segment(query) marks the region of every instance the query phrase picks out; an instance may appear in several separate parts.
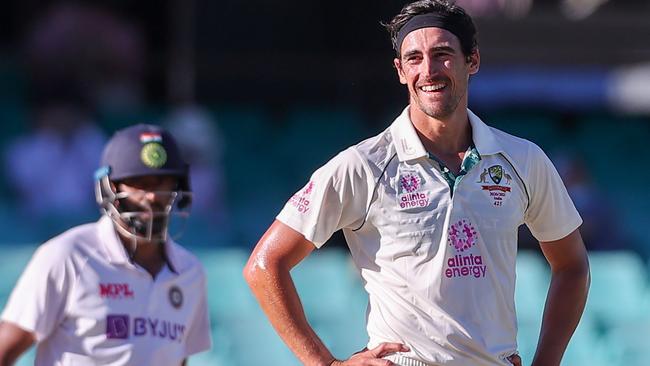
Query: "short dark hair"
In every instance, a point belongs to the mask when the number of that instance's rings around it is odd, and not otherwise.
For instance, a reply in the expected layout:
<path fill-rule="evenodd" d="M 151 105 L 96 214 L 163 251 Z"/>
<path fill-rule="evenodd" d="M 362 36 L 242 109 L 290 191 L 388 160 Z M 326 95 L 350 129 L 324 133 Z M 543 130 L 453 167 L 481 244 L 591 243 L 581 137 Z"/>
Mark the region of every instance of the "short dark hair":
<path fill-rule="evenodd" d="M 476 28 L 472 19 L 463 8 L 450 1 L 444 0 L 418 0 L 405 5 L 402 9 L 390 22 L 383 22 L 381 23 L 390 34 L 393 47 L 399 57 L 401 44 L 398 44 L 398 34 L 400 30 L 409 20 L 418 15 L 432 13 L 455 18 L 459 24 L 463 34 L 456 35 L 460 41 L 462 51 L 465 56 L 471 55 L 478 46 L 477 35 Z"/>

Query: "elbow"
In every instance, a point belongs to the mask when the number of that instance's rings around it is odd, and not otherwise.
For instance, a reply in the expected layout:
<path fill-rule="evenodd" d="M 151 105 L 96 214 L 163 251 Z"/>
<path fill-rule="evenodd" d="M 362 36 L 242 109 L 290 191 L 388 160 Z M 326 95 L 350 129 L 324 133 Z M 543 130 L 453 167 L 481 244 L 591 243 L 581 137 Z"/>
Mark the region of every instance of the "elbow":
<path fill-rule="evenodd" d="M 577 270 L 574 275 L 574 279 L 578 282 L 581 290 L 586 296 L 589 292 L 590 287 L 591 283 L 591 278 L 589 266 L 588 264 Z"/>
<path fill-rule="evenodd" d="M 589 291 L 591 280 L 589 264 L 582 266 L 571 272 L 571 276 L 572 276 L 574 280 L 581 284 L 585 293 Z"/>
<path fill-rule="evenodd" d="M 284 276 L 289 274 L 289 270 L 279 262 L 262 255 L 258 256 L 254 254 L 245 266 L 242 273 L 245 280 L 255 297 L 263 296 L 265 289 L 272 287 L 280 281 Z"/>
<path fill-rule="evenodd" d="M 587 257 L 583 260 L 577 261 L 572 265 L 565 268 L 561 271 L 573 277 L 580 278 L 589 281 L 590 275 L 590 268 L 589 263 Z"/>
<path fill-rule="evenodd" d="M 262 259 L 253 256 L 252 255 L 248 262 L 245 266 L 243 270 L 243 276 L 248 285 L 254 290 L 257 284 L 259 284 L 264 275 L 266 271 L 265 269 L 266 267 Z"/>
<path fill-rule="evenodd" d="M 576 275 L 576 276 L 580 278 L 584 281 L 587 288 L 589 288 L 591 282 L 591 278 L 590 269 L 588 258 L 585 258 L 580 264 L 576 270 L 575 269 Z"/>
<path fill-rule="evenodd" d="M 572 265 L 553 271 L 553 277 L 567 281 L 571 281 L 577 285 L 580 284 L 580 288 L 584 286 L 584 290 L 588 291 L 591 282 L 590 267 L 587 259 L 577 262 Z"/>
<path fill-rule="evenodd" d="M 261 301 L 265 298 L 269 288 L 273 287 L 273 283 L 277 283 L 279 274 L 276 267 L 270 266 L 264 258 L 251 257 L 243 270 L 243 276 L 254 297 L 259 301 Z"/>

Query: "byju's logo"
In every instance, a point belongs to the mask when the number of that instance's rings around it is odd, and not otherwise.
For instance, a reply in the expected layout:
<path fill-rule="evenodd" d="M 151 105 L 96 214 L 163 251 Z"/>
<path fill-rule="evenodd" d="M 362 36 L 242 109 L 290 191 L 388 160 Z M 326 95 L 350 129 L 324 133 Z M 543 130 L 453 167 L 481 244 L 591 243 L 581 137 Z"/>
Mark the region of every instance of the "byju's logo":
<path fill-rule="evenodd" d="M 129 335 L 129 315 L 108 315 L 106 321 L 106 326 L 107 328 L 106 333 L 108 339 L 128 339 Z"/>
<path fill-rule="evenodd" d="M 447 239 L 449 246 L 453 247 L 455 254 L 447 260 L 447 267 L 444 272 L 446 278 L 466 277 L 470 276 L 476 278 L 485 277 L 487 266 L 483 264 L 483 260 L 481 255 L 467 254 L 472 248 L 478 245 L 478 232 L 468 219 L 462 219 L 450 225 Z"/>
<path fill-rule="evenodd" d="M 154 318 L 136 317 L 132 319 L 127 315 L 107 315 L 106 320 L 106 334 L 108 339 L 128 339 L 131 337 L 152 337 L 165 339 L 181 343 L 184 339 L 185 325 L 180 324 Z"/>

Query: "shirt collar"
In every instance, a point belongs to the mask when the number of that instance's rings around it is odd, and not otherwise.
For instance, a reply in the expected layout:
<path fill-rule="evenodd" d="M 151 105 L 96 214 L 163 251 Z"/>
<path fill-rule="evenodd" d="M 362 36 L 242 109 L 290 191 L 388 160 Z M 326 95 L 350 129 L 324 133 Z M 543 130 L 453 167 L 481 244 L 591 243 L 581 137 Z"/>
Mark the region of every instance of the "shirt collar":
<path fill-rule="evenodd" d="M 481 155 L 493 155 L 503 151 L 503 149 L 497 141 L 491 128 L 470 110 L 468 108 L 468 115 L 470 124 L 472 128 L 472 138 L 476 148 Z"/>
<path fill-rule="evenodd" d="M 427 152 L 424 147 L 409 117 L 409 108 L 408 105 L 393 123 L 390 128 L 391 133 L 397 153 L 399 161 L 403 162 L 427 156 Z"/>
<path fill-rule="evenodd" d="M 114 227 L 114 223 L 110 217 L 103 215 L 99 221 L 99 241 L 103 246 L 110 263 L 117 264 L 126 264 L 131 263 L 129 256 Z M 173 273 L 177 273 L 177 266 L 175 265 L 176 255 L 171 238 L 165 243 L 164 254 L 167 265 Z"/>
<path fill-rule="evenodd" d="M 427 152 L 422 143 L 409 117 L 409 107 L 407 106 L 390 127 L 391 133 L 397 153 L 399 161 L 403 162 L 416 159 L 427 156 Z M 495 154 L 503 150 L 497 142 L 491 129 L 477 116 L 472 111 L 468 109 L 468 116 L 470 124 L 472 128 L 472 138 L 477 151 L 482 155 L 488 155 Z"/>
<path fill-rule="evenodd" d="M 130 262 L 129 259 L 128 254 L 119 238 L 114 226 L 113 222 L 109 217 L 104 215 L 99 219 L 99 229 L 98 234 L 100 243 L 102 244 L 110 263 L 117 264 L 125 264 Z"/>

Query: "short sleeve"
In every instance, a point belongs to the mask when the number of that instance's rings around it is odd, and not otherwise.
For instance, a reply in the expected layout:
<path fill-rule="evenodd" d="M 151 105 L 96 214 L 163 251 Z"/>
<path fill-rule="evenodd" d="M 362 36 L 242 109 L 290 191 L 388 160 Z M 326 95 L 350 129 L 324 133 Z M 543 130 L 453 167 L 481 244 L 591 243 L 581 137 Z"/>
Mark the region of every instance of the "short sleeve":
<path fill-rule="evenodd" d="M 54 246 L 50 244 L 44 244 L 35 253 L 22 274 L 12 292 L 2 314 L 2 320 L 16 325 L 35 334 L 38 343 L 49 336 L 63 319 L 69 290 L 74 277 L 71 262 Z"/>
<path fill-rule="evenodd" d="M 340 153 L 323 166 L 313 173 L 308 183 L 298 192 L 291 197 L 277 217 L 277 219 L 302 234 L 317 247 L 321 247 L 331 236 L 336 231 L 343 228 L 356 228 L 362 224 L 370 198 L 372 180 L 369 173 L 358 152 L 352 147 Z"/>
<path fill-rule="evenodd" d="M 528 161 L 529 174 L 527 178 L 530 190 L 530 203 L 526 213 L 525 222 L 536 239 L 540 241 L 552 241 L 564 238 L 576 229 L 582 224 L 582 220 L 569 195 L 566 188 L 553 164 L 543 151 L 536 145 L 532 145 Z"/>
<path fill-rule="evenodd" d="M 194 354 L 208 350 L 211 348 L 212 344 L 210 328 L 210 322 L 206 294 L 206 279 L 202 268 L 201 270 L 202 276 L 201 275 L 200 295 L 199 293 L 200 299 L 195 314 L 187 333 L 185 348 L 186 357 Z"/>

